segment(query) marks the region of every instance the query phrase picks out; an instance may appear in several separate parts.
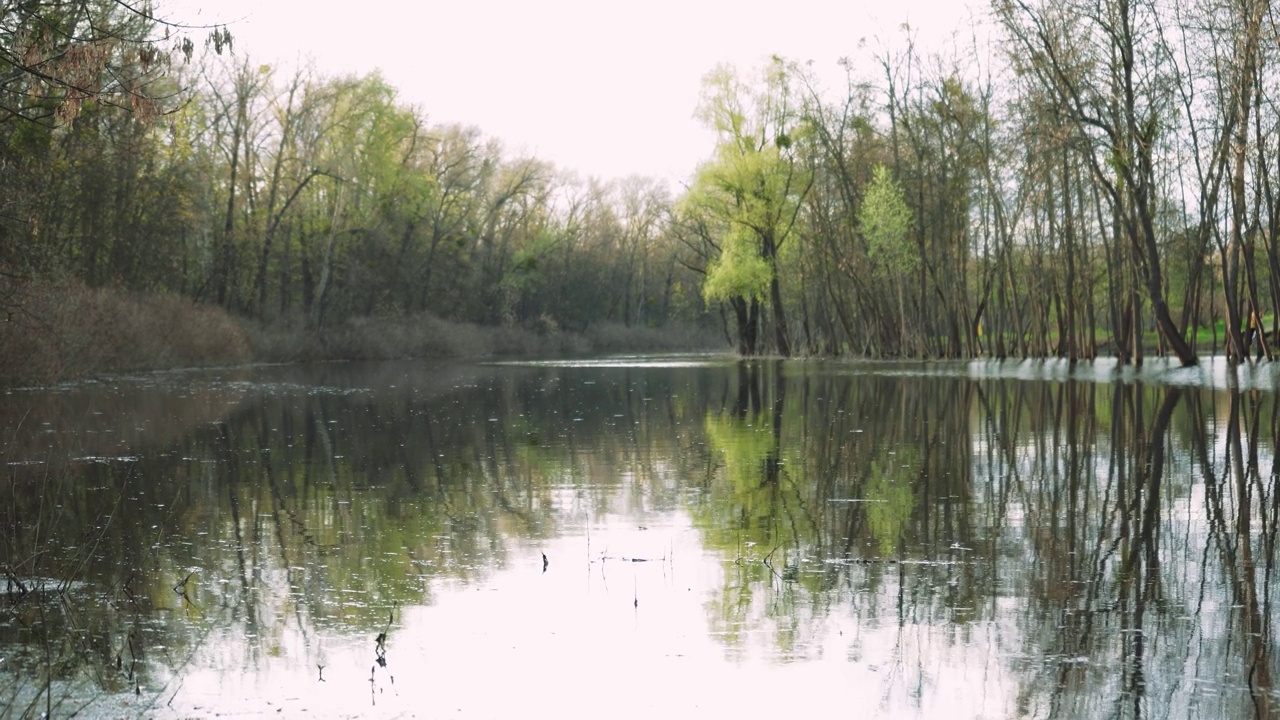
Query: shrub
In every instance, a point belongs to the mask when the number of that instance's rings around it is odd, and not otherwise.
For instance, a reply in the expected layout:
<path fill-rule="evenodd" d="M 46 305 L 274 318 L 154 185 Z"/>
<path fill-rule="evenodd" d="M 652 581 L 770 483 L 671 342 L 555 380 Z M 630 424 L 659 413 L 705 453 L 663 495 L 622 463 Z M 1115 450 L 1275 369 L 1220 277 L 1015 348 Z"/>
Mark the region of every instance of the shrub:
<path fill-rule="evenodd" d="M 627 328 L 621 325 L 597 325 L 582 333 L 564 332 L 549 320 L 536 323 L 535 328 L 482 326 L 448 321 L 424 313 L 404 316 L 352 319 L 338 326 L 321 330 L 307 329 L 300 317 L 268 324 L 248 324 L 255 359 L 268 362 L 288 362 L 320 360 L 468 359 L 502 357 L 553 357 L 608 353 L 721 349 L 724 344 L 718 335 L 696 326 L 681 326 L 658 328 Z"/>
<path fill-rule="evenodd" d="M 324 330 L 309 328 L 303 317 L 286 317 L 268 324 L 238 320 L 216 306 L 201 305 L 174 295 L 143 295 L 108 289 L 92 289 L 78 283 L 44 283 L 0 278 L 0 310 L 7 310 L 7 319 L 0 316 L 0 386 L 45 384 L 105 373 L 244 363 L 251 361 L 284 363 L 327 360 L 464 359 L 503 357 L 556 357 L 595 354 L 722 349 L 720 336 L 698 326 L 627 327 L 617 324 L 597 324 L 581 332 L 565 332 L 551 318 L 541 318 L 530 327 L 496 327 L 450 322 L 426 313 L 389 317 L 357 318 Z"/>
<path fill-rule="evenodd" d="M 3 278 L 0 282 L 0 297 L 4 301 L 5 321 L 0 323 L 0 385 L 44 384 L 93 374 L 191 366 L 244 363 L 251 359 L 249 341 L 240 323 L 219 308 L 199 305 L 175 295 L 141 295 L 108 289 L 92 289 L 78 283 L 47 283 Z"/>

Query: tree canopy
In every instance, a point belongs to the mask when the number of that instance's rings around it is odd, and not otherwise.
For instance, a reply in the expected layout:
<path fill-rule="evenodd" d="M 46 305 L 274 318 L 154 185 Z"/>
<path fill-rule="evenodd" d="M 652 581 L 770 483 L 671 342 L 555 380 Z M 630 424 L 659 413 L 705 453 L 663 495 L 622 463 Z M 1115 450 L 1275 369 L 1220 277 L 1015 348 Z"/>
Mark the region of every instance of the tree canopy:
<path fill-rule="evenodd" d="M 264 322 L 321 330 L 360 319 L 425 314 L 452 321 L 553 332 L 605 323 L 659 327 L 676 321 L 717 328 L 740 354 L 1087 358 L 1108 353 L 1135 364 L 1153 351 L 1187 362 L 1223 348 L 1235 361 L 1247 358 L 1245 319 L 1256 313 L 1267 326 L 1256 338 L 1269 354 L 1280 300 L 1280 196 L 1270 158 L 1280 136 L 1276 107 L 1278 28 L 1259 0 L 1219 13 L 1195 0 L 995 0 L 989 45 L 922 52 L 909 28 L 874 53 L 872 66 L 844 63 L 845 88 L 823 88 L 813 67 L 775 56 L 756 68 L 714 67 L 705 77 L 695 117 L 716 135 L 705 159 L 680 191 L 649 178 L 583 179 L 542 159 L 511 151 L 478 128 L 436 124 L 378 74 L 343 77 L 265 66 L 237 51 L 226 29 L 181 26 L 117 0 L 46 0 L 0 5 L 0 270 L 11 281 L 77 282 L 138 292 L 177 294 Z"/>

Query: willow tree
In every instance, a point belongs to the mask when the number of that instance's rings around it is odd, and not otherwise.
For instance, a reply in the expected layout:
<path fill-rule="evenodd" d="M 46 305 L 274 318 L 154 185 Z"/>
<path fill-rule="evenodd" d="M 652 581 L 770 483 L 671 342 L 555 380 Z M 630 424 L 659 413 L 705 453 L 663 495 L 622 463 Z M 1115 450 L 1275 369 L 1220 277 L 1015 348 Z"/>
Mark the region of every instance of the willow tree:
<path fill-rule="evenodd" d="M 739 351 L 750 356 L 763 351 L 758 339 L 761 304 L 768 301 L 777 353 L 786 357 L 792 353 L 780 280 L 779 251 L 794 233 L 803 200 L 813 181 L 796 154 L 796 135 L 801 121 L 789 85 L 790 66 L 775 57 L 765 70 L 761 83 L 753 88 L 742 82 L 732 68 L 720 66 L 706 76 L 697 115 L 718 136 L 714 156 L 700 167 L 685 204 L 695 212 L 707 214 L 719 221 L 720 235 L 714 242 L 716 250 L 707 268 L 702 292 L 709 302 L 729 302 L 737 315 Z"/>

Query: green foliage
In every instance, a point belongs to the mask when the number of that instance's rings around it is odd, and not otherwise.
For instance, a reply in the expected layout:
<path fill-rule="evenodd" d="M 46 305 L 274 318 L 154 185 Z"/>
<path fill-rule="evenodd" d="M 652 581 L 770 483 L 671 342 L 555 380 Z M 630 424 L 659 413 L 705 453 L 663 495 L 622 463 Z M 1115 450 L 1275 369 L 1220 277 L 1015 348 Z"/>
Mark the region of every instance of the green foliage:
<path fill-rule="evenodd" d="M 580 183 L 537 159 L 514 156 L 475 128 L 428 125 L 423 110 L 406 105 L 379 74 L 326 78 L 301 70 L 291 78 L 242 56 L 222 61 L 209 57 L 198 73 L 157 77 L 171 88 L 190 84 L 195 92 L 161 122 L 141 123 L 142 115 L 85 99 L 67 128 L 55 131 L 38 123 L 0 122 L 0 274 L 80 278 L 88 283 L 176 293 L 255 317 L 267 326 L 338 330 L 355 318 L 428 314 L 447 322 L 520 325 L 535 330 L 562 327 L 582 334 L 590 325 L 697 323 L 705 313 L 701 298 L 680 290 L 696 283 L 693 272 L 675 263 L 667 221 L 673 201 L 657 182 Z"/>
<path fill-rule="evenodd" d="M 882 272 L 898 276 L 910 274 L 918 269 L 920 262 L 918 251 L 909 236 L 912 226 L 912 214 L 903 197 L 903 191 L 885 165 L 877 165 L 874 169 L 858 214 L 860 230 L 868 245 L 869 254 Z"/>
<path fill-rule="evenodd" d="M 687 213 L 700 219 L 701 226 L 712 231 L 703 238 L 708 247 L 703 296 L 710 302 L 748 299 L 763 302 L 771 286 L 780 284 L 779 254 L 794 234 L 800 209 L 811 183 L 811 177 L 798 158 L 799 117 L 792 105 L 788 64 L 776 58 L 766 69 L 759 87 L 745 86 L 732 69 L 720 66 L 704 78 L 704 90 L 697 115 L 719 137 L 712 158 L 701 166 L 692 187 L 681 204 Z M 782 333 L 784 308 L 775 302 L 772 311 Z"/>
<path fill-rule="evenodd" d="M 168 62 L 194 49 L 188 38 L 157 40 L 154 22 L 125 3 L 95 1 L 11 4 L 0 17 L 0 273 L 180 295 L 277 327 L 337 330 L 360 318 L 431 316 L 449 322 L 587 333 L 592 326 L 663 327 L 668 323 L 728 324 L 739 351 L 941 356 L 1090 354 L 1143 342 L 1153 325 L 1129 310 L 1133 297 L 1162 296 L 1165 306 L 1145 301 L 1169 346 L 1170 313 L 1181 315 L 1185 337 L 1226 315 L 1223 301 L 1244 302 L 1208 260 L 1206 231 L 1185 198 L 1228 198 L 1231 193 L 1175 192 L 1169 158 L 1206 156 L 1177 143 L 1191 119 L 1148 97 L 1136 97 L 1135 125 L 1106 142 L 1101 128 L 1070 129 L 1050 88 L 1012 86 L 1008 106 L 988 79 L 971 76 L 964 63 L 928 62 L 913 51 L 884 59 L 882 80 L 869 80 L 849 64 L 845 98 L 833 96 L 807 67 L 775 57 L 750 76 L 723 64 L 706 74 L 695 116 L 715 134 L 715 144 L 680 197 L 655 180 L 583 181 L 537 159 L 514 154 L 475 128 L 429 124 L 426 108 L 411 107 L 379 74 L 326 78 L 302 69 L 291 78 L 250 58 L 206 56 L 196 68 Z M 1265 233 L 1243 233 L 1237 262 L 1263 306 L 1280 303 Z M 220 28 L 209 33 L 212 50 L 230 49 L 230 37 Z M 1102 54 L 1069 59 L 1087 77 Z M 1245 217 L 1277 204 L 1264 188 Z M 1006 4 L 1000 13 L 1020 16 L 1034 9 Z M 23 63 L 37 61 L 50 77 L 34 76 Z M 1205 208 L 1200 217 L 1229 217 L 1222 207 Z M 1267 154 L 1245 152 L 1246 166 Z"/>
<path fill-rule="evenodd" d="M 728 490 L 743 502 L 750 502 L 746 499 L 754 495 L 761 486 L 761 470 L 765 462 L 777 452 L 777 443 L 768 426 L 768 418 L 759 416 L 748 422 L 730 415 L 708 414 L 704 423 L 708 444 L 713 452 L 717 452 L 724 469 L 724 476 L 728 483 Z"/>
<path fill-rule="evenodd" d="M 915 502 L 913 483 L 918 476 L 920 463 L 917 452 L 903 450 L 882 462 L 873 460 L 869 477 L 865 487 L 867 521 L 880 553 L 884 557 L 896 557 L 900 544 L 906 536 Z"/>
<path fill-rule="evenodd" d="M 703 286 L 704 297 L 711 302 L 730 300 L 736 298 L 754 298 L 762 301 L 765 297 L 774 271 L 769 263 L 760 256 L 748 233 L 734 232 L 722 238 L 721 254 L 709 266 Z"/>

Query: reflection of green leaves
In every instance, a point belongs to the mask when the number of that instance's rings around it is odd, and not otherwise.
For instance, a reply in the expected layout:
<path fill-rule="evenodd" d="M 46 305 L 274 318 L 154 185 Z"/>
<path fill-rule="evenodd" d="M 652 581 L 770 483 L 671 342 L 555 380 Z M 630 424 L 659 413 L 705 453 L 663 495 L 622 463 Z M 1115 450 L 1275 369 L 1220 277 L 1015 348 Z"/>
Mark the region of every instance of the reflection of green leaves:
<path fill-rule="evenodd" d="M 765 462 L 776 450 L 776 442 L 768 426 L 761 419 L 751 424 L 730 416 L 708 415 L 705 424 L 709 446 L 715 451 L 720 453 L 725 470 L 725 476 L 736 494 L 758 488 L 761 483 L 761 470 Z"/>
<path fill-rule="evenodd" d="M 919 460 L 913 452 L 899 452 L 894 465 L 886 467 L 873 459 L 869 478 L 865 488 L 865 498 L 867 502 L 867 520 L 872 534 L 876 539 L 880 553 L 885 556 L 891 555 L 903 537 L 909 523 L 914 503 L 912 481 L 918 473 Z"/>
<path fill-rule="evenodd" d="M 776 441 L 767 424 L 759 417 L 754 423 L 731 415 L 707 414 L 705 421 L 707 442 L 720 468 L 711 490 L 713 504 L 696 507 L 692 511 L 697 525 L 704 530 L 707 545 L 721 550 L 725 556 L 739 560 L 746 556 L 762 557 L 771 548 L 771 534 L 776 514 L 777 488 L 767 483 L 765 469 L 776 448 Z"/>

